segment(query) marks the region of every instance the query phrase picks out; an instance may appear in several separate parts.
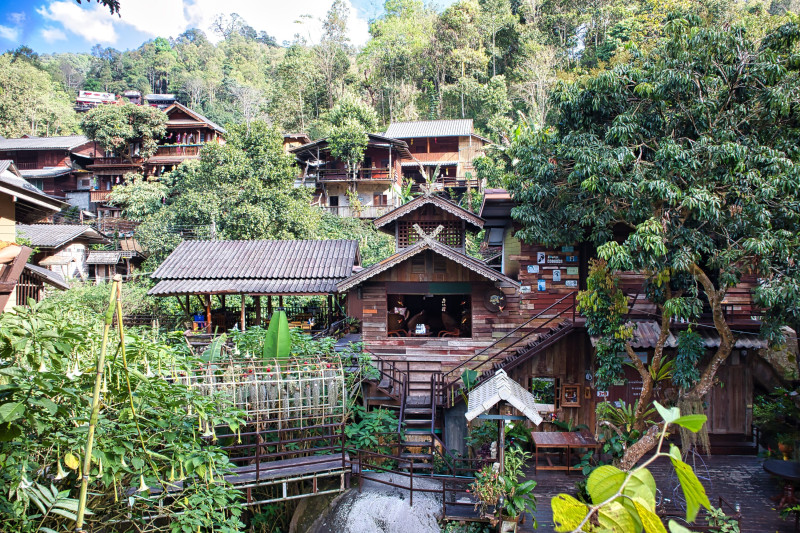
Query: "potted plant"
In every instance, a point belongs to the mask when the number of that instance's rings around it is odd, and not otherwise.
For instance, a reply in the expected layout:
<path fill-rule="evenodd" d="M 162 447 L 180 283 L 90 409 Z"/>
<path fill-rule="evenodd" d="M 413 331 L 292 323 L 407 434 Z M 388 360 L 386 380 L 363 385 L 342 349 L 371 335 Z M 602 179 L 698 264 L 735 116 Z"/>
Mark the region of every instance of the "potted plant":
<path fill-rule="evenodd" d="M 347 319 L 347 323 L 349 328 L 349 332 L 352 333 L 359 333 L 360 331 L 360 324 L 359 320 L 353 317 L 348 317 Z"/>
<path fill-rule="evenodd" d="M 790 460 L 793 452 L 794 444 L 794 436 L 791 434 L 778 434 L 778 446 L 779 450 L 783 455 L 783 460 Z"/>
<path fill-rule="evenodd" d="M 484 466 L 476 475 L 476 479 L 470 486 L 477 499 L 476 508 L 480 508 L 482 515 L 490 519 L 492 525 L 499 525 L 500 532 L 514 532 L 525 512 L 536 512 L 536 501 L 533 491 L 536 485 L 535 480 L 519 481 L 525 477 L 522 468 L 526 460 L 530 458 L 530 454 L 514 446 L 505 451 L 504 468 L 501 474 L 498 462 Z"/>

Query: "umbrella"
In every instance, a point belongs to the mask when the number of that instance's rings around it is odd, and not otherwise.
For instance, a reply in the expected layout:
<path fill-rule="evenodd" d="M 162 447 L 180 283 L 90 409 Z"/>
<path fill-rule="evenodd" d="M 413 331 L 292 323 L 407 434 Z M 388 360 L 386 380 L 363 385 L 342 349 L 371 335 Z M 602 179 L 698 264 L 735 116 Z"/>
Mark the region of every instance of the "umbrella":
<path fill-rule="evenodd" d="M 267 331 L 264 345 L 263 354 L 263 359 L 278 358 L 288 358 L 291 350 L 291 336 L 287 317 L 283 308 L 278 308 L 273 315 L 270 321 Z"/>

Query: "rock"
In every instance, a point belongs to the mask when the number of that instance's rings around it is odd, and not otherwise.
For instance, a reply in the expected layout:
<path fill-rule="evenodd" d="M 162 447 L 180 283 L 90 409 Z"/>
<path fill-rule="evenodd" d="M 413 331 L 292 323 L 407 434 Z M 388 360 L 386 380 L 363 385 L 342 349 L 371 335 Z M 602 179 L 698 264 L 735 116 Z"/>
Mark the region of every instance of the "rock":
<path fill-rule="evenodd" d="M 349 490 L 336 498 L 327 509 L 322 512 L 308 529 L 301 529 L 299 519 L 294 533 L 441 533 L 437 519 L 441 512 L 441 500 L 438 494 L 432 493 L 414 492 L 413 507 L 409 505 L 409 491 L 371 481 L 365 480 L 360 494 L 357 487 Z M 441 483 L 434 480 L 414 477 L 414 488 L 441 489 Z M 369 474 L 399 485 L 408 485 L 409 478 L 395 474 Z M 310 503 L 303 512 L 307 519 L 315 505 Z M 295 524 L 296 512 L 292 522 Z"/>

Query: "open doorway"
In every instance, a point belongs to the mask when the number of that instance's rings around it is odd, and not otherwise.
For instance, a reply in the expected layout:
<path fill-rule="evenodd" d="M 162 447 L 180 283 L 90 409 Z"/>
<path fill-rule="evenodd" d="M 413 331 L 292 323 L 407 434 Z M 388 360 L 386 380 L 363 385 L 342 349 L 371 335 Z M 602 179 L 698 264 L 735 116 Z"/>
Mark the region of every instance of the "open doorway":
<path fill-rule="evenodd" d="M 467 294 L 429 295 L 395 295 L 389 294 L 387 304 L 387 335 L 392 336 L 458 337 L 471 337 L 471 296 Z"/>

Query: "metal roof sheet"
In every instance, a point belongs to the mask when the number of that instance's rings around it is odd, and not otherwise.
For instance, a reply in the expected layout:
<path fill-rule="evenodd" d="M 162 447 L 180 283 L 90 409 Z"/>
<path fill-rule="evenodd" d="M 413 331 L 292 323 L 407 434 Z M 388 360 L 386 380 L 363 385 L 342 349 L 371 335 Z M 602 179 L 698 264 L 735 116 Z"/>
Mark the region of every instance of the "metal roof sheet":
<path fill-rule="evenodd" d="M 90 251 L 86 260 L 86 264 L 92 264 L 115 265 L 122 259 L 122 253 L 117 251 Z"/>
<path fill-rule="evenodd" d="M 360 260 L 357 240 L 309 240 L 281 241 L 262 240 L 258 241 L 183 241 L 151 276 L 160 282 L 148 293 L 154 295 L 213 293 L 281 294 L 325 294 L 336 291 L 336 283 L 348 277 Z"/>
<path fill-rule="evenodd" d="M 70 167 L 64 166 L 58 167 L 46 167 L 42 169 L 24 170 L 20 170 L 20 174 L 25 178 L 33 178 L 56 177 L 68 174 L 74 170 Z"/>
<path fill-rule="evenodd" d="M 435 161 L 418 161 L 405 161 L 401 162 L 401 167 L 413 167 L 421 165 L 426 166 L 457 166 L 458 161 L 449 160 Z"/>
<path fill-rule="evenodd" d="M 61 275 L 49 269 L 28 263 L 24 266 L 24 269 L 34 276 L 37 277 L 46 283 L 59 289 L 64 290 L 69 289 L 69 285 Z"/>
<path fill-rule="evenodd" d="M 457 119 L 455 120 L 434 120 L 426 121 L 394 122 L 390 124 L 385 133 L 386 137 L 400 139 L 428 137 L 468 136 L 473 134 L 473 119 Z"/>
<path fill-rule="evenodd" d="M 630 321 L 634 327 L 633 338 L 630 345 L 635 349 L 648 349 L 656 347 L 661 330 L 660 324 L 655 321 Z M 755 335 L 741 335 L 736 339 L 734 347 L 738 349 L 758 349 L 767 347 L 769 342 Z M 717 348 L 720 344 L 720 337 L 716 329 L 698 328 L 697 331 L 708 349 Z M 677 335 L 674 331 L 670 331 L 664 346 L 668 348 L 676 348 L 678 343 Z M 599 336 L 591 336 L 592 345 L 596 344 Z"/>
<path fill-rule="evenodd" d="M 71 136 L 37 137 L 6 139 L 0 139 L 0 151 L 35 150 L 69 150 L 77 147 L 89 142 L 88 137 L 81 135 L 73 135 Z"/>
<path fill-rule="evenodd" d="M 192 116 L 200 122 L 206 123 L 208 125 L 213 129 L 225 134 L 226 130 L 203 115 L 194 111 L 178 102 L 173 103 L 163 111 L 168 115 L 174 110 L 180 110 Z M 175 119 L 177 120 L 168 120 L 167 127 L 171 124 L 179 125 L 182 121 Z"/>
<path fill-rule="evenodd" d="M 17 231 L 21 233 L 23 237 L 31 241 L 32 246 L 43 248 L 57 248 L 62 246 L 77 238 L 83 238 L 92 243 L 108 243 L 109 241 L 98 232 L 91 227 L 86 225 L 72 224 L 16 224 Z"/>

